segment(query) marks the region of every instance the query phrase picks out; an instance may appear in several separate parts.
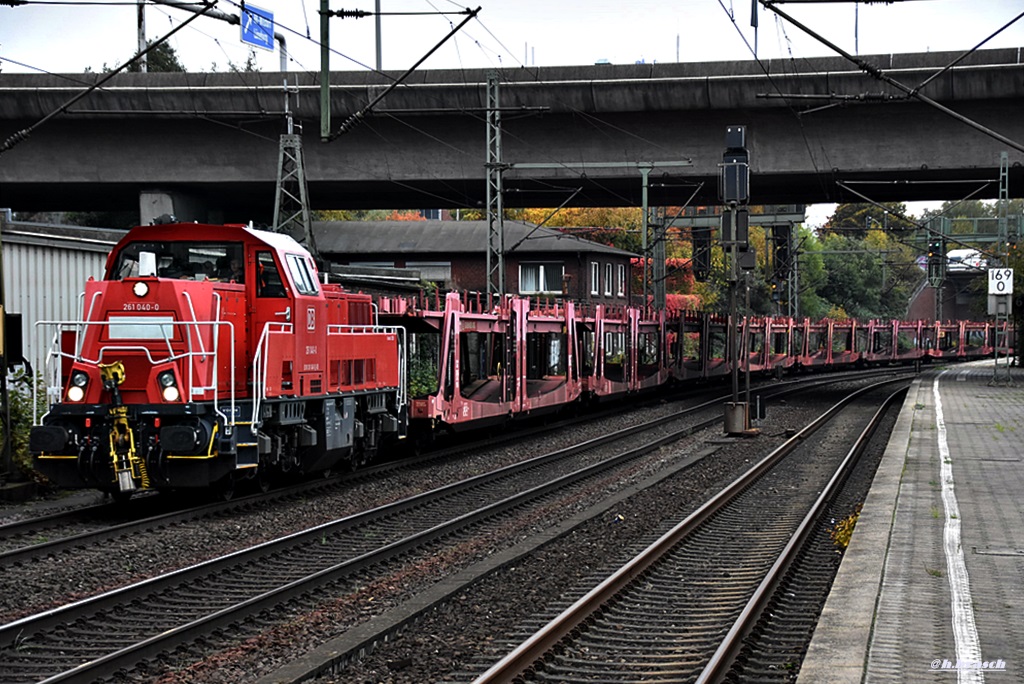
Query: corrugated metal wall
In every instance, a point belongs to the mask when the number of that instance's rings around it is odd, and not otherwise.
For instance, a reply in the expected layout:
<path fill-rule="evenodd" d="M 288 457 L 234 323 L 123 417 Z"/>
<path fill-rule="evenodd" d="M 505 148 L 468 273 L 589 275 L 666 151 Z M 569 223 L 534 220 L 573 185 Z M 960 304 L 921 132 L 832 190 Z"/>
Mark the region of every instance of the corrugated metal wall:
<path fill-rule="evenodd" d="M 24 355 L 38 370 L 39 354 L 46 351 L 50 340 L 40 341 L 40 332 L 35 323 L 42 320 L 77 320 L 80 316 L 80 296 L 89 277 L 100 279 L 111 244 L 106 247 L 69 240 L 65 241 L 50 239 L 48 244 L 35 244 L 43 241 L 23 239 L 19 234 L 3 234 L 3 263 L 4 289 L 7 311 L 22 314 L 22 329 L 24 345 Z"/>

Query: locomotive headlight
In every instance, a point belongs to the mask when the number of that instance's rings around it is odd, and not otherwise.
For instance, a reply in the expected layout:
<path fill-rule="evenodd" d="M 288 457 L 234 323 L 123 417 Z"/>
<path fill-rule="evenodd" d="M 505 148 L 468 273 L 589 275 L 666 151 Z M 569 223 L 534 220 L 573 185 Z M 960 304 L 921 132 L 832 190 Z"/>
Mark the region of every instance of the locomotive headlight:
<path fill-rule="evenodd" d="M 161 394 L 165 401 L 172 402 L 177 401 L 180 397 L 180 392 L 176 386 L 174 374 L 170 371 L 166 371 L 159 374 L 157 378 L 159 384 L 162 389 Z"/>
<path fill-rule="evenodd" d="M 144 297 L 148 294 L 149 290 L 149 285 L 145 282 L 140 281 L 135 283 L 132 288 L 133 293 L 138 297 Z"/>
<path fill-rule="evenodd" d="M 67 399 L 72 402 L 79 402 L 83 400 L 85 395 L 85 388 L 89 380 L 88 375 L 84 372 L 77 370 L 72 372 L 70 380 L 70 386 L 67 392 Z"/>

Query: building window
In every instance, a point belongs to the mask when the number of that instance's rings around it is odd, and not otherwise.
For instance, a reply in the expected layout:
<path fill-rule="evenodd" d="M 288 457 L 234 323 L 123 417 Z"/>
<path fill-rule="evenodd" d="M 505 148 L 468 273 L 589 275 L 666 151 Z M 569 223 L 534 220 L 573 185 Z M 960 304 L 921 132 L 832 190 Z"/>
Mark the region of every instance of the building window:
<path fill-rule="evenodd" d="M 598 295 L 600 292 L 600 264 L 596 261 L 591 263 L 591 280 L 590 295 Z"/>
<path fill-rule="evenodd" d="M 446 283 L 452 280 L 452 267 L 450 261 L 408 261 L 404 264 L 406 268 L 419 271 L 421 279 L 425 281 Z"/>
<path fill-rule="evenodd" d="M 620 298 L 625 296 L 625 292 L 626 272 L 625 265 L 619 263 L 618 267 L 617 288 L 617 294 Z"/>
<path fill-rule="evenodd" d="M 613 283 L 613 266 L 610 262 L 605 265 L 605 273 L 604 294 L 607 296 L 611 296 Z"/>
<path fill-rule="evenodd" d="M 560 294 L 562 290 L 563 265 L 559 263 L 524 263 L 520 265 L 519 282 L 519 293 L 524 294 Z"/>

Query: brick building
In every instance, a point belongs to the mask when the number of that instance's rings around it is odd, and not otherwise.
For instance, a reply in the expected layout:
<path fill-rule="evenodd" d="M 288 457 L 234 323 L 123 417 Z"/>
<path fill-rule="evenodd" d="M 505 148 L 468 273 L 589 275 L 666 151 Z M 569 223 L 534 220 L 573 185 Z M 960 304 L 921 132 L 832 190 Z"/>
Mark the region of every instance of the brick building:
<path fill-rule="evenodd" d="M 486 221 L 344 221 L 313 223 L 318 250 L 329 262 L 352 266 L 409 268 L 420 272 L 422 278 L 446 289 L 486 292 L 487 288 L 486 255 L 488 228 Z M 630 261 L 636 254 L 521 222 L 504 221 L 506 285 L 507 292 L 530 296 L 564 296 L 575 300 L 622 304 L 628 302 L 631 295 Z"/>

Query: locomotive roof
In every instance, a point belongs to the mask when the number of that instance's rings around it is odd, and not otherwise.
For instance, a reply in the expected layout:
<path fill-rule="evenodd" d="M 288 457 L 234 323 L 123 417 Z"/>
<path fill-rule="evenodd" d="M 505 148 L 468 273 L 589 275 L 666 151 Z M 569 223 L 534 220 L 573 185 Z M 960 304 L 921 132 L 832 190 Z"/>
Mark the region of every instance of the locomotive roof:
<path fill-rule="evenodd" d="M 134 227 L 122 240 L 121 243 L 140 240 L 152 240 L 167 241 L 186 240 L 191 241 L 200 240 L 207 241 L 230 240 L 254 240 L 262 242 L 279 251 L 300 252 L 308 251 L 291 237 L 285 234 L 259 230 L 238 224 L 234 225 L 217 225 L 194 223 L 173 223 Z"/>
<path fill-rule="evenodd" d="M 488 225 L 486 221 L 432 221 L 340 221 L 314 222 L 313 227 L 318 249 L 325 254 L 369 254 L 390 253 L 413 254 L 438 253 L 485 253 L 487 247 Z M 633 253 L 525 222 L 505 220 L 504 225 L 505 247 L 519 253 L 579 252 L 634 257 Z"/>

